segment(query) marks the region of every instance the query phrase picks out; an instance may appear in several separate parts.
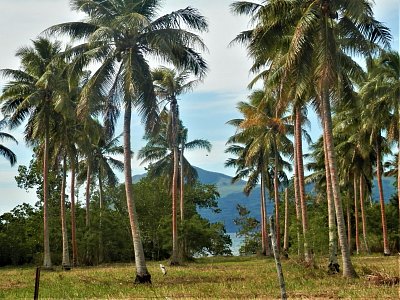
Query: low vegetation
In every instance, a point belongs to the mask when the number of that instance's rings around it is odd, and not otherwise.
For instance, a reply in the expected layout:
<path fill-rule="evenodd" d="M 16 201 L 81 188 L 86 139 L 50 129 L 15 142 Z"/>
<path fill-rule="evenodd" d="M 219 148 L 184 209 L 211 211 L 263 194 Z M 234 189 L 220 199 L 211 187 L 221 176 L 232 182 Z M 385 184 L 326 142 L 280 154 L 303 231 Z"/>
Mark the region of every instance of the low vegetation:
<path fill-rule="evenodd" d="M 167 267 L 167 274 L 163 275 L 157 262 L 149 262 L 148 266 L 152 276 L 153 285 L 134 285 L 134 267 L 130 264 L 117 264 L 94 267 L 75 268 L 70 271 L 62 271 L 60 267 L 54 271 L 41 271 L 39 298 L 46 298 L 160 298 L 186 298 L 241 299 L 257 298 L 270 299 L 279 298 L 280 292 L 273 258 L 247 257 L 210 257 L 198 259 L 185 265 L 177 267 Z M 355 279 L 346 279 L 339 275 L 328 275 L 324 268 L 328 258 L 317 259 L 317 265 L 315 269 L 306 268 L 295 259 L 287 259 L 282 261 L 288 294 L 288 298 L 297 298 L 314 299 L 318 298 L 397 299 L 399 295 L 398 272 L 399 258 L 394 256 L 389 257 L 377 256 L 360 256 L 352 258 L 359 277 Z M 35 267 L 26 267 L 22 268 L 0 268 L 0 298 L 10 299 L 23 298 L 32 298 L 34 291 Z M 384 282 L 370 279 L 375 276 L 382 276 L 391 280 Z"/>

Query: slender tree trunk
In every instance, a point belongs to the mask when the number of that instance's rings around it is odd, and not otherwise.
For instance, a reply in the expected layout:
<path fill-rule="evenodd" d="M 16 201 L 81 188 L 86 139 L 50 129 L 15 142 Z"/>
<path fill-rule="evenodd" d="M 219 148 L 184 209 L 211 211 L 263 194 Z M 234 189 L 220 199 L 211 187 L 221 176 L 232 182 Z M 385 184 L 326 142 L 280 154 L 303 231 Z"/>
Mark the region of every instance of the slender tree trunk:
<path fill-rule="evenodd" d="M 380 204 L 381 212 L 381 222 L 383 235 L 384 255 L 391 255 L 390 251 L 388 239 L 387 226 L 386 221 L 385 206 L 383 190 L 382 181 L 382 177 L 381 150 L 380 137 L 378 137 L 378 140 L 376 144 L 377 162 L 377 177 L 379 193 Z"/>
<path fill-rule="evenodd" d="M 85 261 L 86 265 L 92 265 L 93 263 L 91 257 L 91 252 L 89 248 L 89 242 L 90 220 L 90 196 L 91 176 L 91 163 L 90 159 L 87 159 L 87 164 L 88 164 L 87 168 L 86 179 L 85 202 L 86 203 L 85 216 L 85 220 L 86 242 L 86 246 Z"/>
<path fill-rule="evenodd" d="M 366 220 L 365 208 L 364 201 L 364 178 L 362 174 L 360 176 L 360 202 L 359 200 L 360 205 L 362 222 L 363 237 L 364 247 L 366 252 L 369 253 L 369 250 L 367 242 Z"/>
<path fill-rule="evenodd" d="M 331 112 L 329 98 L 329 92 L 327 78 L 324 78 L 323 83 L 322 101 L 323 115 L 324 128 L 326 140 L 326 146 L 328 161 L 328 165 L 331 178 L 333 197 L 335 205 L 336 217 L 339 240 L 341 248 L 343 267 L 343 277 L 356 277 L 357 275 L 352 264 L 349 249 L 347 243 L 346 227 L 343 213 L 342 202 L 340 195 L 339 183 L 337 171 L 337 167 L 333 139 Z"/>
<path fill-rule="evenodd" d="M 85 193 L 86 211 L 85 219 L 86 231 L 88 231 L 90 224 L 90 195 L 91 175 L 91 163 L 90 159 L 87 159 L 87 164 L 88 164 L 87 168 L 86 179 L 86 188 Z"/>
<path fill-rule="evenodd" d="M 285 188 L 285 195 L 284 193 L 285 199 L 285 213 L 284 232 L 284 247 L 283 245 L 284 254 L 287 258 L 288 257 L 289 239 L 289 229 L 288 231 L 289 225 L 288 206 L 288 188 Z"/>
<path fill-rule="evenodd" d="M 132 178 L 131 161 L 132 157 L 131 152 L 130 129 L 131 121 L 131 112 L 132 104 L 129 99 L 125 109 L 123 134 L 124 140 L 124 168 L 125 186 L 127 205 L 134 249 L 135 255 L 136 274 L 135 283 L 151 283 L 151 276 L 147 269 L 145 259 L 143 247 L 141 239 L 136 209 L 132 191 Z"/>
<path fill-rule="evenodd" d="M 103 200 L 103 194 L 104 194 L 103 190 L 102 173 L 100 169 L 99 171 L 98 179 L 99 185 L 99 246 L 98 250 L 99 252 L 98 259 L 98 263 L 100 264 L 102 263 L 104 259 L 103 246 L 103 235 L 102 228 Z"/>
<path fill-rule="evenodd" d="M 305 196 L 304 171 L 303 161 L 302 144 L 301 112 L 299 108 L 295 108 L 295 124 L 296 128 L 295 133 L 297 137 L 296 140 L 296 151 L 298 174 L 299 192 L 302 217 L 302 224 L 303 234 L 304 248 L 305 260 L 307 264 L 314 265 L 313 259 L 312 252 L 308 243 L 308 223 L 307 208 Z"/>
<path fill-rule="evenodd" d="M 300 200 L 299 194 L 298 173 L 297 163 L 298 159 L 296 153 L 297 153 L 296 146 L 294 148 L 294 161 L 295 159 L 294 166 L 295 164 L 294 171 L 294 185 L 295 199 L 296 221 L 297 238 L 298 246 L 298 255 L 300 260 L 304 259 L 304 246 L 301 240 L 301 230 L 302 232 L 301 226 L 302 228 Z M 296 135 L 295 133 L 295 144 L 297 144 Z"/>
<path fill-rule="evenodd" d="M 397 190 L 398 200 L 398 231 L 400 235 L 400 129 L 399 127 L 398 129 L 399 133 L 398 142 L 398 159 L 397 174 L 398 178 L 397 179 L 397 184 L 398 192 Z M 398 238 L 398 250 L 400 253 L 400 236 Z M 400 109 L 399 111 L 399 120 L 400 118 Z"/>
<path fill-rule="evenodd" d="M 71 191 L 70 190 L 71 196 L 71 223 L 72 255 L 72 263 L 75 268 L 78 264 L 78 251 L 77 247 L 76 230 L 76 219 L 75 198 L 75 179 L 76 181 L 75 174 L 76 170 L 75 157 L 71 155 L 71 181 L 70 185 Z"/>
<path fill-rule="evenodd" d="M 180 160 L 180 219 L 182 224 L 184 220 L 184 160 L 183 162 L 184 155 L 183 157 L 184 149 L 184 143 L 183 140 L 181 145 Z"/>
<path fill-rule="evenodd" d="M 347 203 L 347 208 L 346 206 L 347 213 L 346 211 L 347 223 L 347 232 L 348 244 L 350 252 L 351 254 L 352 252 L 352 240 L 351 242 L 352 237 L 351 228 L 352 228 L 351 223 L 351 211 L 350 207 L 351 203 L 351 196 L 349 196 Z"/>
<path fill-rule="evenodd" d="M 336 217 L 335 206 L 333 196 L 331 179 L 331 175 L 329 171 L 329 167 L 327 151 L 325 133 L 323 133 L 324 157 L 325 166 L 326 184 L 327 201 L 328 213 L 328 219 L 329 241 L 329 257 L 328 272 L 332 274 L 338 273 L 340 268 L 337 257 L 338 245 L 337 234 Z"/>
<path fill-rule="evenodd" d="M 265 176 L 264 171 L 261 171 L 261 193 L 260 197 L 261 203 L 261 221 L 262 229 L 261 227 L 262 233 L 261 231 L 262 245 L 262 251 L 263 255 L 269 256 L 271 255 L 271 251 L 269 246 L 268 231 L 267 227 L 268 227 L 267 219 L 268 217 L 266 205 L 266 201 L 265 182 Z"/>
<path fill-rule="evenodd" d="M 62 267 L 65 269 L 69 269 L 70 267 L 69 249 L 68 244 L 67 226 L 66 217 L 65 198 L 67 169 L 66 156 L 64 156 L 63 159 L 63 171 L 62 175 L 61 196 L 60 202 L 61 214 L 61 218 L 62 240 Z"/>
<path fill-rule="evenodd" d="M 278 254 L 280 251 L 280 234 L 279 213 L 279 206 L 280 202 L 279 197 L 279 180 L 278 182 L 279 159 L 276 141 L 274 137 L 274 148 L 275 156 L 274 177 L 274 190 L 275 210 L 275 221 L 277 248 Z"/>
<path fill-rule="evenodd" d="M 358 207 L 357 200 L 358 196 L 357 191 L 358 184 L 357 183 L 357 178 L 358 177 L 354 176 L 354 208 L 355 226 L 355 235 L 356 253 L 359 254 L 360 252 L 359 231 L 359 226 Z"/>
<path fill-rule="evenodd" d="M 179 157 L 178 152 L 177 129 L 178 125 L 178 110 L 176 101 L 175 99 L 171 101 L 171 112 L 172 139 L 173 163 L 172 190 L 172 253 L 170 263 L 170 265 L 176 265 L 180 264 L 179 255 L 178 235 L 177 220 L 177 193 L 178 171 L 178 161 Z"/>
<path fill-rule="evenodd" d="M 275 235 L 273 226 L 272 217 L 270 217 L 270 232 L 272 248 L 275 260 L 277 273 L 280 286 L 281 294 L 281 299 L 287 299 L 286 288 L 284 277 L 281 264 L 279 250 L 278 252 L 277 241 Z"/>
<path fill-rule="evenodd" d="M 45 133 L 44 147 L 43 160 L 43 220 L 44 224 L 43 231 L 44 255 L 43 268 L 51 268 L 52 266 L 50 250 L 49 236 L 48 219 L 48 200 L 49 196 L 48 177 L 48 156 L 49 148 L 48 150 L 49 144 L 49 131 L 48 126 L 46 126 Z M 48 125 L 48 119 L 47 122 Z"/>

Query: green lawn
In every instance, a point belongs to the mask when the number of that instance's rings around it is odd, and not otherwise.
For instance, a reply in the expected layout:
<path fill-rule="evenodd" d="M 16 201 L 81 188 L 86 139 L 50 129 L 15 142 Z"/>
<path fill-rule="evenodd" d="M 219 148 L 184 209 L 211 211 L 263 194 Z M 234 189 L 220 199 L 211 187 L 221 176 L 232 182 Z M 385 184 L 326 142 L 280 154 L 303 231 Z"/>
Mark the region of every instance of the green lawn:
<path fill-rule="evenodd" d="M 112 299 L 157 298 L 163 299 L 174 298 L 241 299 L 255 298 L 270 299 L 279 298 L 280 294 L 274 261 L 270 258 L 250 257 L 232 257 L 230 258 L 204 258 L 180 267 L 167 267 L 169 273 L 164 277 L 159 268 L 159 263 L 152 262 L 148 264 L 152 277 L 153 285 L 134 285 L 133 281 L 135 273 L 134 266 L 125 264 L 83 268 L 76 268 L 70 271 L 63 271 L 59 268 L 54 271 L 41 271 L 39 298 L 93 298 Z M 354 257 L 353 261 L 359 275 L 358 279 L 345 279 L 338 275 L 332 276 L 327 274 L 323 266 L 327 263 L 324 259 L 318 261 L 319 268 L 313 269 L 306 269 L 294 259 L 284 260 L 282 264 L 289 298 L 318 299 L 335 298 L 370 299 L 399 299 L 399 285 L 392 285 L 378 284 L 369 280 L 367 275 L 378 273 L 390 277 L 399 276 L 399 257 L 368 256 L 370 257 Z M 35 267 L 25 268 L 0 268 L 0 298 L 12 299 L 19 298 L 32 298 L 34 291 Z"/>

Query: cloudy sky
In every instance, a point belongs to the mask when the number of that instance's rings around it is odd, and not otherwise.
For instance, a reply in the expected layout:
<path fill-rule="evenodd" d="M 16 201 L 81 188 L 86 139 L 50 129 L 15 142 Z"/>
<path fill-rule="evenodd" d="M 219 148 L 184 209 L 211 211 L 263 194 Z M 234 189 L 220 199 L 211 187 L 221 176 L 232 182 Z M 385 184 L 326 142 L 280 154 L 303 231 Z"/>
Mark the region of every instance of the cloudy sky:
<path fill-rule="evenodd" d="M 188 159 L 195 165 L 208 170 L 233 175 L 234 169 L 224 169 L 224 163 L 228 156 L 224 152 L 226 139 L 234 133 L 232 128 L 225 124 L 228 120 L 239 116 L 235 108 L 237 101 L 245 100 L 248 93 L 246 87 L 250 77 L 248 71 L 250 64 L 243 49 L 239 46 L 228 47 L 229 42 L 241 31 L 247 28 L 247 19 L 231 15 L 229 6 L 232 0 L 165 0 L 160 14 L 188 6 L 196 7 L 209 20 L 209 32 L 202 36 L 209 50 L 204 56 L 208 62 L 210 70 L 206 79 L 194 92 L 181 97 L 180 104 L 181 116 L 185 125 L 189 130 L 189 139 L 203 138 L 209 140 L 213 146 L 212 152 L 208 155 L 202 151 L 187 153 Z M 36 38 L 44 29 L 54 24 L 82 19 L 82 17 L 69 10 L 69 0 L 0 0 L 0 68 L 18 68 L 19 63 L 14 54 L 19 47 L 29 45 L 31 40 Z M 14 178 L 17 174 L 17 166 L 10 168 L 9 163 L 0 157 L 0 214 L 11 209 L 22 202 L 35 203 L 35 191 L 25 192 L 17 187 Z M 391 29 L 394 37 L 393 48 L 399 49 L 399 7 L 398 0 L 376 0 L 375 11 L 377 19 L 387 24 Z M 33 152 L 25 146 L 22 137 L 22 128 L 11 133 L 20 141 L 18 145 L 6 143 L 18 156 L 18 164 L 28 165 Z M 135 154 L 144 144 L 142 140 L 143 130 L 136 117 L 132 130 L 133 134 L 133 150 Z M 143 167 L 135 161 L 133 167 L 134 174 L 143 173 Z M 312 132 L 315 138 L 321 131 L 315 120 Z M 0 88 L 5 82 L 4 78 L 0 78 Z"/>

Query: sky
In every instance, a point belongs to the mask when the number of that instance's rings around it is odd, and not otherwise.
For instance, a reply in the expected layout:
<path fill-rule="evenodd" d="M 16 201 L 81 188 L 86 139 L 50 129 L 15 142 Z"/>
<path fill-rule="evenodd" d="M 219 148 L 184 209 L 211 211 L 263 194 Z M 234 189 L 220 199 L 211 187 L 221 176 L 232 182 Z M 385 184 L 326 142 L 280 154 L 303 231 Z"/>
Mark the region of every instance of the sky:
<path fill-rule="evenodd" d="M 203 54 L 209 65 L 209 72 L 203 83 L 198 86 L 194 91 L 181 97 L 179 101 L 180 115 L 189 132 L 189 140 L 198 139 L 206 139 L 211 142 L 213 148 L 209 154 L 204 151 L 193 151 L 185 154 L 190 162 L 194 165 L 204 169 L 229 175 L 233 175 L 235 170 L 231 168 L 225 168 L 224 164 L 229 155 L 224 153 L 226 140 L 234 133 L 234 128 L 226 124 L 227 120 L 240 117 L 235 105 L 240 101 L 245 101 L 248 94 L 247 84 L 252 77 L 249 73 L 250 63 L 244 48 L 240 46 L 228 47 L 229 42 L 240 32 L 248 28 L 248 19 L 230 14 L 229 5 L 234 1 L 230 0 L 165 0 L 160 11 L 160 15 L 189 6 L 197 8 L 207 19 L 209 23 L 209 31 L 201 35 L 208 48 L 208 52 Z M 0 0 L 0 69 L 7 68 L 18 69 L 19 62 L 15 55 L 16 50 L 23 46 L 31 46 L 31 40 L 36 38 L 42 31 L 52 25 L 65 22 L 81 20 L 83 16 L 71 11 L 68 0 Z M 32 151 L 24 145 L 22 127 L 10 133 L 19 141 L 18 146 L 14 143 L 2 142 L 16 153 L 18 161 L 17 165 L 10 167 L 9 162 L 0 156 L 0 214 L 10 210 L 20 203 L 27 202 L 33 204 L 37 201 L 35 190 L 27 192 L 18 188 L 14 178 L 17 174 L 18 165 L 28 165 L 32 155 Z M 385 23 L 391 30 L 394 38 L 392 45 L 394 49 L 399 50 L 399 5 L 398 0 L 377 0 L 374 9 L 375 15 L 378 20 Z M 142 140 L 143 130 L 139 118 L 134 117 L 132 128 L 132 147 L 135 154 L 146 142 Z M 312 122 L 311 136 L 315 140 L 319 135 L 321 130 L 316 119 L 311 114 Z M 144 166 L 134 159 L 133 164 L 133 174 L 139 174 L 144 173 Z M 0 88 L 5 84 L 6 80 L 0 77 Z M 157 62 L 152 64 L 153 68 L 158 66 Z"/>

